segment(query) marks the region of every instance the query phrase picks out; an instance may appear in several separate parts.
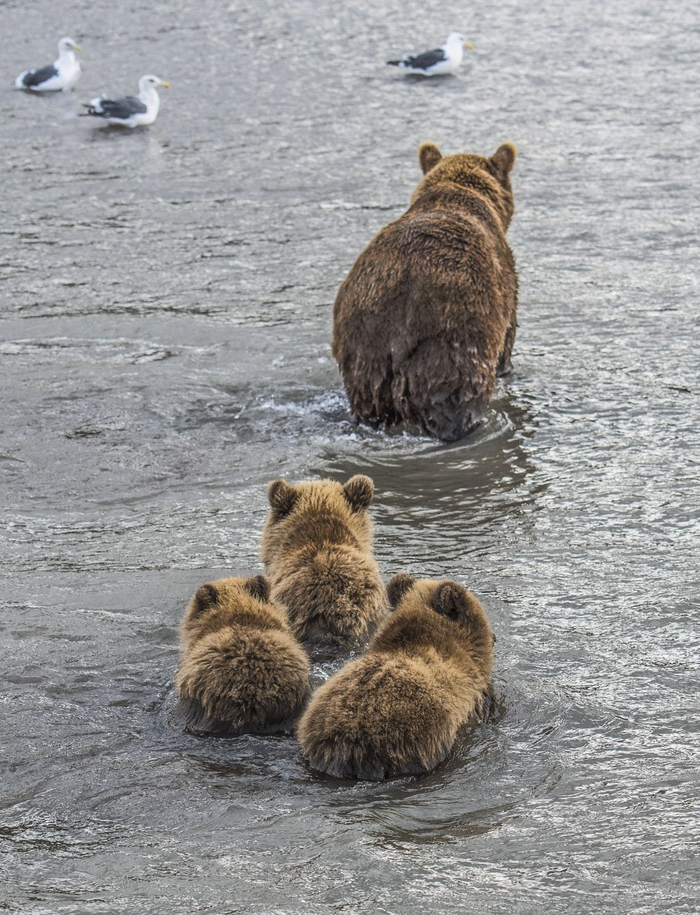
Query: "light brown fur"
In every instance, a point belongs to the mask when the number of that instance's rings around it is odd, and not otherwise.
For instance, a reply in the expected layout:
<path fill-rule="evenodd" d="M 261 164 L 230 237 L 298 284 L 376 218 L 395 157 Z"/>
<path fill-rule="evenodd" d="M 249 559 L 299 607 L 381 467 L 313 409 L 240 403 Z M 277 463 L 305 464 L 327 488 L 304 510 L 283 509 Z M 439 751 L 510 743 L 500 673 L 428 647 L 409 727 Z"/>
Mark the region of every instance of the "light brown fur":
<path fill-rule="evenodd" d="M 407 212 L 380 231 L 358 258 L 338 292 L 334 307 L 333 353 L 336 357 L 355 418 L 377 425 L 390 426 L 405 422 L 445 441 L 461 438 L 482 418 L 494 389 L 497 374 L 508 372 L 517 323 L 517 278 L 513 257 L 505 237 L 514 209 L 509 175 L 517 155 L 513 143 L 502 144 L 491 159 L 465 153 L 443 157 L 435 143 L 423 143 L 419 149 L 419 160 L 424 176 L 414 192 Z"/>
<path fill-rule="evenodd" d="M 291 627 L 298 638 L 342 642 L 364 639 L 386 612 L 385 592 L 378 568 L 372 554 L 372 526 L 368 511 L 374 492 L 372 480 L 358 474 L 344 485 L 328 480 L 300 483 L 293 487 L 281 479 L 271 483 L 267 491 L 271 508 L 262 538 L 262 559 L 272 584 L 272 598 L 286 608 Z"/>
<path fill-rule="evenodd" d="M 269 582 L 261 575 L 249 579 L 232 577 L 208 583 L 199 588 L 189 604 L 181 626 L 182 661 L 175 681 L 180 694 L 179 712 L 187 730 L 233 734 L 248 731 L 266 731 L 290 727 L 294 719 L 301 711 L 309 693 L 309 661 L 303 650 L 291 633 L 283 610 L 269 599 Z"/>
<path fill-rule="evenodd" d="M 349 663 L 317 690 L 299 723 L 298 736 L 303 753 L 313 768 L 334 776 L 373 779 L 430 771 L 449 754 L 460 726 L 467 721 L 477 722 L 486 707 L 491 676 L 493 636 L 485 612 L 476 598 L 454 581 L 416 581 L 407 575 L 398 575 L 388 584 L 389 600 L 397 609 L 376 633 L 364 657 Z"/>

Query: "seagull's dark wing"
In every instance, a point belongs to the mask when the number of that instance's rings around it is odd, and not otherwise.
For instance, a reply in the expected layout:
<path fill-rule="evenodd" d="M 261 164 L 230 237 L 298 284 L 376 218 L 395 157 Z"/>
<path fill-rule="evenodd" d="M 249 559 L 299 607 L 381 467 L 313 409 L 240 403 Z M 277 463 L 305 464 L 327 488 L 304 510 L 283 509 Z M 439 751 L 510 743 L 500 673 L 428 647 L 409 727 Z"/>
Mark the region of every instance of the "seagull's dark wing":
<path fill-rule="evenodd" d="M 443 48 L 428 51 L 414 57 L 406 57 L 403 63 L 407 66 L 419 69 L 426 69 L 442 61 L 447 60 Z"/>
<path fill-rule="evenodd" d="M 147 112 L 147 107 L 141 100 L 133 96 L 129 96 L 115 99 L 101 98 L 99 101 L 99 108 L 93 106 L 89 109 L 89 113 L 108 118 L 114 118 L 126 120 L 132 116 L 138 114 L 142 114 Z"/>
<path fill-rule="evenodd" d="M 54 65 L 48 65 L 38 69 L 30 70 L 24 77 L 22 81 L 23 85 L 28 88 L 39 85 L 44 82 L 58 75 L 58 71 Z"/>

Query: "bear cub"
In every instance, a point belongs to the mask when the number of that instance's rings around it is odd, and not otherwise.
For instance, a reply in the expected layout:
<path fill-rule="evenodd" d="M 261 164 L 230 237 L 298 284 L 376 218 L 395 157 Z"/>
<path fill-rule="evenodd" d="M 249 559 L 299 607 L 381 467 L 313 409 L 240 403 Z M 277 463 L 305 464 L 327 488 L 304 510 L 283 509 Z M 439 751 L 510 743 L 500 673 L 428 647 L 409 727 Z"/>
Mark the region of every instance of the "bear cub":
<path fill-rule="evenodd" d="M 297 728 L 303 754 L 314 769 L 337 777 L 379 780 L 387 777 L 428 772 L 446 758 L 453 745 L 460 725 L 481 720 L 488 711 L 494 638 L 486 614 L 476 597 L 454 581 L 417 581 L 405 573 L 392 578 L 387 589 L 393 613 L 375 635 L 364 656 L 347 664 L 316 691 Z"/>
<path fill-rule="evenodd" d="M 372 553 L 372 525 L 368 510 L 374 495 L 374 485 L 367 476 L 355 475 L 343 485 L 328 479 L 291 485 L 282 480 L 273 481 L 268 488 L 270 510 L 261 541 L 262 559 L 272 584 L 272 598 L 285 607 L 292 630 L 298 639 L 334 647 L 365 639 L 386 612 L 386 594 L 379 570 Z"/>
<path fill-rule="evenodd" d="M 186 730 L 224 735 L 289 729 L 302 710 L 310 692 L 310 665 L 307 656 L 290 631 L 284 612 L 270 598 L 270 584 L 264 576 L 257 575 L 250 578 L 230 577 L 202 585 L 191 600 L 181 626 L 181 646 L 182 658 L 176 681 L 180 696 L 178 715 Z"/>
<path fill-rule="evenodd" d="M 419 148 L 419 160 L 424 176 L 413 193 L 408 211 L 378 233 L 357 260 L 338 291 L 334 306 L 333 353 L 337 360 L 355 419 L 386 427 L 404 423 L 445 441 L 460 439 L 481 420 L 494 389 L 497 375 L 508 372 L 517 323 L 517 277 L 513 256 L 505 235 L 515 209 L 509 176 L 518 153 L 513 143 L 502 144 L 490 159 L 470 154 L 443 155 L 434 143 L 423 143 Z"/>

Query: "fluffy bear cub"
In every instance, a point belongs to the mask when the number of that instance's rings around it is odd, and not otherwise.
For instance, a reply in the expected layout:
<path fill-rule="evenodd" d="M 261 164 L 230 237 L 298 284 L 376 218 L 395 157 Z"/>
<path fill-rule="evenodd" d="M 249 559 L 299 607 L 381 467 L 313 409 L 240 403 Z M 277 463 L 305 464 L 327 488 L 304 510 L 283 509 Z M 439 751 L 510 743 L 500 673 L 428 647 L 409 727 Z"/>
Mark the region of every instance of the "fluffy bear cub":
<path fill-rule="evenodd" d="M 430 771 L 449 755 L 459 728 L 464 722 L 477 723 L 487 711 L 494 639 L 485 613 L 476 597 L 454 581 L 418 581 L 403 573 L 390 580 L 388 591 L 390 605 L 397 608 L 375 635 L 365 655 L 345 666 L 316 691 L 298 726 L 298 737 L 305 757 L 313 768 L 336 777 L 352 777 L 371 780 Z"/>
<path fill-rule="evenodd" d="M 293 486 L 282 480 L 273 481 L 268 488 L 270 511 L 262 537 L 261 552 L 266 571 L 272 581 L 272 598 L 285 607 L 294 634 L 301 640 L 313 640 L 317 646 L 326 643 L 332 647 L 366 638 L 375 625 L 386 613 L 386 594 L 379 570 L 372 554 L 372 525 L 368 510 L 374 495 L 374 485 L 368 477 L 357 474 L 344 484 L 328 480 L 301 483 Z"/>
<path fill-rule="evenodd" d="M 490 159 L 469 153 L 443 156 L 435 143 L 423 143 L 419 149 L 419 161 L 424 175 L 413 194 L 408 211 L 381 231 L 358 258 L 338 292 L 334 307 L 333 353 L 336 357 L 355 419 L 386 427 L 406 422 L 442 440 L 458 440 L 479 422 L 494 390 L 497 374 L 508 372 L 517 323 L 517 274 L 506 234 L 515 208 L 509 175 L 516 159 L 515 145 L 505 142 Z"/>
<path fill-rule="evenodd" d="M 202 585 L 191 600 L 181 626 L 182 659 L 176 682 L 180 695 L 179 716 L 185 728 L 192 731 L 234 735 L 238 733 L 281 730 L 290 726 L 302 710 L 310 692 L 309 659 L 290 631 L 284 612 L 270 600 L 270 586 L 266 578 L 259 575 L 247 579 L 235 577 L 222 579 Z"/>

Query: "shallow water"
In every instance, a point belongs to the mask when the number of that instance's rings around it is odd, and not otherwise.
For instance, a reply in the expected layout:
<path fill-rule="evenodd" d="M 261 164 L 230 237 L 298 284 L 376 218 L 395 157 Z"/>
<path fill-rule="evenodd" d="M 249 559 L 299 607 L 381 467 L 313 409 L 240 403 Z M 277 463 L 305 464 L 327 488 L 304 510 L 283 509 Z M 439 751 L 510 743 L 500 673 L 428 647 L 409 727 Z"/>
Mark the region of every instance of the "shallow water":
<path fill-rule="evenodd" d="M 695 913 L 698 895 L 698 477 L 697 232 L 700 31 L 695 4 L 514 2 L 446 9 L 435 0 L 174 2 L 155 4 L 0 2 L 4 53 L 0 110 L 5 163 L 0 237 L 3 509 L 7 520 L 2 618 L 2 781 L 0 785 L 0 911 L 27 913 L 371 913 Z M 448 763 L 427 778 L 358 785 L 317 778 L 304 767 L 291 737 L 201 741 L 170 726 L 179 621 L 191 591 L 219 574 L 260 571 L 257 542 L 265 514 L 265 484 L 276 476 L 345 478 L 359 470 L 376 482 L 376 553 L 383 572 L 457 577 L 481 596 L 497 633 L 496 718 L 463 737 Z M 519 265 L 522 295 L 513 374 L 502 382 L 485 424 L 454 446 L 353 427 L 330 352 L 331 306 L 338 284 L 372 234 L 402 211 L 419 176 L 414 150 L 426 138 L 448 150 L 492 153 L 507 138 L 521 151 L 513 178 L 517 210 L 509 237 Z M 120 134 L 76 117 L 79 102 L 103 90 L 130 91 L 149 70 L 174 82 L 152 129 Z M 68 31 L 83 41 L 83 79 L 73 97 L 30 97 L 7 88 L 21 68 L 50 60 L 56 39 Z M 456 26 L 476 45 L 458 78 L 420 82 L 382 66 L 385 57 L 440 41 Z"/>

